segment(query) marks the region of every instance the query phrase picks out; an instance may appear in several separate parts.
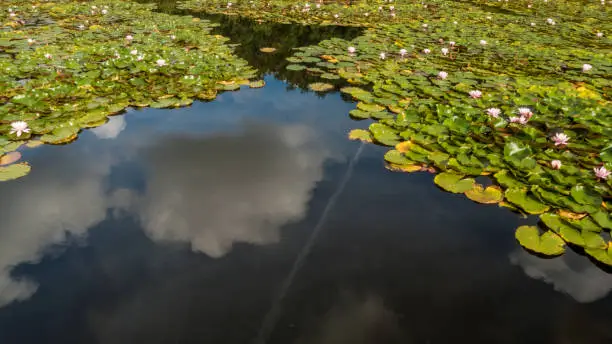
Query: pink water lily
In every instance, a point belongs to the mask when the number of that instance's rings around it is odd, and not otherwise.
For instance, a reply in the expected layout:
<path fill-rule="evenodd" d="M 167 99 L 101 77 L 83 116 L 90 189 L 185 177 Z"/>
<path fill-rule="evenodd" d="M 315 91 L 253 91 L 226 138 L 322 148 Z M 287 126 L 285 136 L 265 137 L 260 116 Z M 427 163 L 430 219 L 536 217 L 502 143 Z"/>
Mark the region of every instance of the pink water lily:
<path fill-rule="evenodd" d="M 569 138 L 566 134 L 562 133 L 557 133 L 551 138 L 555 145 L 556 146 L 563 146 L 568 144 Z"/>
<path fill-rule="evenodd" d="M 551 167 L 554 169 L 559 170 L 561 168 L 562 164 L 560 160 L 552 160 L 551 163 Z"/>
<path fill-rule="evenodd" d="M 607 170 L 604 166 L 602 166 L 598 168 L 594 168 L 594 172 L 596 177 L 599 179 L 607 179 L 612 173 L 612 172 Z"/>
<path fill-rule="evenodd" d="M 511 123 L 516 123 L 523 124 L 523 125 L 527 123 L 528 122 L 528 118 L 524 116 L 518 116 L 520 117 L 513 116 L 515 117 L 510 117 L 509 119 Z"/>
<path fill-rule="evenodd" d="M 499 118 L 500 113 L 501 115 L 501 110 L 498 108 L 488 108 L 486 111 L 488 115 L 495 118 Z"/>
<path fill-rule="evenodd" d="M 401 49 L 399 52 L 400 56 L 403 57 L 407 54 L 407 50 L 405 49 Z"/>
<path fill-rule="evenodd" d="M 438 76 L 438 78 L 443 80 L 447 78 L 448 74 L 448 73 L 444 71 L 440 71 L 437 76 Z"/>
<path fill-rule="evenodd" d="M 518 107 L 518 112 L 521 117 L 525 117 L 528 119 L 530 119 L 533 115 L 533 113 L 530 108 L 524 107 L 520 107 L 519 109 Z"/>
<path fill-rule="evenodd" d="M 482 92 L 478 90 L 473 90 L 468 92 L 470 97 L 475 99 L 483 97 L 482 96 Z"/>
<path fill-rule="evenodd" d="M 424 54 L 428 54 L 432 51 L 429 49 L 425 48 L 423 51 Z"/>
<path fill-rule="evenodd" d="M 598 32 L 597 31 L 596 36 L 599 38 L 603 37 L 604 33 L 603 35 L 603 32 Z"/>
<path fill-rule="evenodd" d="M 455 46 L 456 42 L 452 41 L 449 41 L 449 45 L 452 47 Z"/>
<path fill-rule="evenodd" d="M 15 133 L 17 137 L 19 137 L 24 133 L 29 133 L 30 129 L 28 128 L 28 124 L 24 121 L 17 121 L 11 123 L 11 128 L 10 132 L 11 134 Z"/>
<path fill-rule="evenodd" d="M 347 49 L 350 54 L 354 54 L 356 52 L 356 48 L 352 46 L 349 46 L 351 47 L 347 47 L 349 48 Z"/>

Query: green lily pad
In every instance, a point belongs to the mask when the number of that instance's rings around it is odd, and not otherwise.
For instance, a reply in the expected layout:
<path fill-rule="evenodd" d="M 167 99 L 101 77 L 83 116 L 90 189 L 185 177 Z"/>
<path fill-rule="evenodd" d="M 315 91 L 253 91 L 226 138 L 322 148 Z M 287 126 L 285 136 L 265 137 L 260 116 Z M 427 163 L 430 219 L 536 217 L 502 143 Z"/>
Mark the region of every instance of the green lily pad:
<path fill-rule="evenodd" d="M 550 231 L 548 231 L 540 235 L 537 227 L 533 226 L 521 226 L 516 229 L 515 236 L 516 238 L 522 246 L 531 251 L 550 256 L 560 255 L 565 252 L 565 244 L 562 238 Z"/>
<path fill-rule="evenodd" d="M 436 175 L 434 179 L 435 184 L 447 191 L 454 193 L 463 193 L 473 188 L 475 183 L 474 179 L 470 178 L 463 178 L 463 175 L 447 172 L 443 172 Z"/>
<path fill-rule="evenodd" d="M 521 208 L 524 211 L 529 214 L 541 214 L 549 210 L 549 206 L 540 202 L 534 197 L 525 190 L 516 188 L 510 188 L 505 191 L 505 198 L 510 202 Z"/>
<path fill-rule="evenodd" d="M 469 190 L 465 191 L 465 195 L 470 199 L 478 203 L 487 204 L 494 204 L 498 203 L 502 201 L 504 197 L 503 191 L 499 187 L 495 186 L 489 186 L 485 188 L 480 184 L 476 184 Z"/>
<path fill-rule="evenodd" d="M 26 163 L 18 163 L 7 166 L 0 166 L 0 181 L 5 181 L 12 180 L 23 177 L 29 173 L 31 169 L 30 165 Z"/>

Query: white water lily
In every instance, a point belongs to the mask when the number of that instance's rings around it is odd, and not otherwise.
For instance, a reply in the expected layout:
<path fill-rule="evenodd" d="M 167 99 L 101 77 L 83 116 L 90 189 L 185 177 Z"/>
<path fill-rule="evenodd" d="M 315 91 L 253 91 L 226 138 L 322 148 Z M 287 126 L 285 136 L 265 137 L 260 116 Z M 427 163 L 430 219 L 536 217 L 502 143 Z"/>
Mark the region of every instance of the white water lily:
<path fill-rule="evenodd" d="M 130 53 L 132 55 L 137 55 L 138 53 L 139 52 L 135 49 L 133 50 L 131 50 Z"/>
<path fill-rule="evenodd" d="M 603 37 L 604 33 L 603 35 L 603 32 L 598 32 L 597 31 L 596 36 L 599 38 Z"/>
<path fill-rule="evenodd" d="M 82 24 L 80 24 L 78 27 L 78 29 L 82 30 L 86 27 Z"/>
<path fill-rule="evenodd" d="M 32 44 L 36 41 L 34 39 L 28 38 L 27 41 L 28 44 Z"/>
<path fill-rule="evenodd" d="M 350 54 L 354 54 L 356 52 L 356 48 L 352 46 L 349 46 L 351 47 L 347 47 L 349 48 L 347 49 Z"/>
<path fill-rule="evenodd" d="M 482 96 L 482 92 L 478 90 L 471 90 L 473 91 L 469 91 L 468 93 L 470 97 L 475 99 L 483 97 Z"/>
<path fill-rule="evenodd" d="M 438 78 L 443 80 L 447 78 L 448 74 L 447 72 L 441 71 L 437 74 Z"/>
<path fill-rule="evenodd" d="M 133 36 L 131 35 L 127 35 L 125 38 L 126 40 L 131 41 L 133 40 Z"/>
<path fill-rule="evenodd" d="M 441 51 L 443 55 L 447 55 L 449 51 L 449 49 L 447 48 L 442 48 Z"/>
<path fill-rule="evenodd" d="M 547 18 L 546 22 L 550 25 L 554 25 L 557 23 L 551 18 Z"/>
<path fill-rule="evenodd" d="M 583 64 L 582 69 L 583 72 L 587 72 L 591 70 L 592 69 L 592 65 L 588 64 Z"/>
<path fill-rule="evenodd" d="M 423 28 L 428 28 L 428 24 L 425 23 L 423 24 L 422 25 Z"/>
<path fill-rule="evenodd" d="M 167 64 L 167 62 L 163 59 L 158 59 L 156 62 L 157 65 L 161 67 L 162 66 L 168 65 Z"/>
<path fill-rule="evenodd" d="M 339 18 L 339 14 L 334 14 L 334 18 L 338 19 Z"/>
<path fill-rule="evenodd" d="M 11 128 L 10 133 L 12 134 L 16 134 L 17 137 L 19 137 L 24 133 L 29 133 L 30 129 L 28 128 L 28 124 L 24 121 L 17 121 L 11 123 Z"/>
<path fill-rule="evenodd" d="M 379 55 L 380 59 L 384 59 L 383 60 L 386 58 L 386 54 L 383 52 L 382 51 Z"/>
<path fill-rule="evenodd" d="M 532 22 L 529 24 L 533 27 L 536 26 L 536 23 Z"/>
<path fill-rule="evenodd" d="M 44 54 L 44 57 L 48 59 L 51 59 L 52 57 L 53 56 L 49 53 L 45 53 L 47 54 Z"/>
<path fill-rule="evenodd" d="M 485 40 L 480 40 L 480 45 L 484 45 L 483 46 L 487 44 L 487 41 Z"/>
<path fill-rule="evenodd" d="M 399 53 L 401 57 L 403 57 L 407 54 L 407 50 L 405 49 L 400 49 Z"/>
<path fill-rule="evenodd" d="M 560 160 L 552 160 L 551 163 L 551 167 L 554 169 L 559 170 L 561 168 L 562 164 Z"/>
<path fill-rule="evenodd" d="M 103 14 L 107 14 L 109 12 L 105 9 L 104 9 L 100 12 Z"/>
<path fill-rule="evenodd" d="M 389 5 L 389 9 L 392 11 L 394 11 L 394 7 L 395 8 L 392 4 L 390 7 Z"/>
<path fill-rule="evenodd" d="M 423 53 L 428 54 L 432 51 L 431 50 L 427 48 L 426 47 L 423 51 Z"/>
<path fill-rule="evenodd" d="M 175 35 L 171 35 L 170 37 L 173 41 L 174 39 L 175 41 L 176 37 Z"/>

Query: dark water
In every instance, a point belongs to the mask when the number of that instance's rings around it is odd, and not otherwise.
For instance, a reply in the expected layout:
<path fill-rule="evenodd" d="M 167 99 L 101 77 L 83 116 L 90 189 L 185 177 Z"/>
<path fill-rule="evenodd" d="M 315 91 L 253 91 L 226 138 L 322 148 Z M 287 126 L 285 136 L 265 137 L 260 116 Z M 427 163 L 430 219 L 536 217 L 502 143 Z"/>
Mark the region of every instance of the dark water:
<path fill-rule="evenodd" d="M 497 207 L 478 205 L 461 196 L 440 192 L 426 173 L 404 174 L 387 171 L 383 165 L 384 148 L 347 141 L 346 132 L 369 123 L 351 121 L 346 114 L 353 106 L 336 93 L 323 97 L 303 91 L 275 71 L 267 70 L 285 82 L 268 75 L 266 87 L 223 94 L 215 101 L 177 110 L 135 110 L 114 118 L 106 125 L 83 133 L 76 142 L 65 146 L 45 146 L 22 151 L 34 168 L 28 177 L 0 185 L 0 344 L 80 343 L 200 343 L 357 344 L 394 343 L 612 343 L 612 277 L 583 257 L 571 252 L 557 259 L 542 259 L 528 254 L 513 240 L 515 226 L 534 222 Z"/>

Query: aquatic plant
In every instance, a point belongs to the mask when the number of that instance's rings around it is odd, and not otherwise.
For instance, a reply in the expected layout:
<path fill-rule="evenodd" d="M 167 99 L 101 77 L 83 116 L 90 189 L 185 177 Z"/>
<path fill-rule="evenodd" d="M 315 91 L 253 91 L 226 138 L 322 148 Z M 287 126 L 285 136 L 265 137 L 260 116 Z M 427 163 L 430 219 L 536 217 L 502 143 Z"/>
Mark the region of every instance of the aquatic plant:
<path fill-rule="evenodd" d="M 98 126 L 107 122 L 107 116 L 115 114 L 130 106 L 174 107 L 187 105 L 196 99 L 214 99 L 218 91 L 236 89 L 255 75 L 255 71 L 244 61 L 234 56 L 226 38 L 210 34 L 212 23 L 187 16 L 175 16 L 154 12 L 154 6 L 116 0 L 83 2 L 60 0 L 39 3 L 33 6 L 29 0 L 7 0 L 2 4 L 9 6 L 14 12 L 0 11 L 0 145 L 4 154 L 13 151 L 27 140 L 39 140 L 44 143 L 59 144 L 74 140 L 81 129 Z"/>

